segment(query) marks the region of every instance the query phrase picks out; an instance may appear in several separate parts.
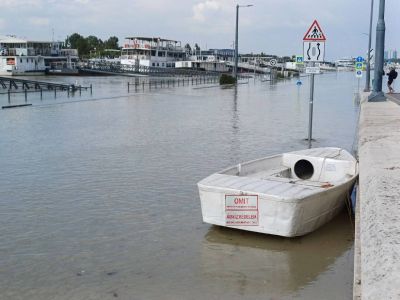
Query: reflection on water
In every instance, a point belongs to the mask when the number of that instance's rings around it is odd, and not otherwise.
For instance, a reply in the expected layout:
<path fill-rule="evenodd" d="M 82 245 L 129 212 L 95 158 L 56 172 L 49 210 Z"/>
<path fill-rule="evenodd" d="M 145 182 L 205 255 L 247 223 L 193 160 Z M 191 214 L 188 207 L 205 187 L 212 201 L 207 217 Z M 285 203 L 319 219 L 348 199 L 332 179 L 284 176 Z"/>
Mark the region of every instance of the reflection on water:
<path fill-rule="evenodd" d="M 239 87 L 236 86 L 232 87 L 233 100 L 232 103 L 232 136 L 230 146 L 231 144 L 231 151 L 230 149 L 231 157 L 231 161 L 233 162 L 237 161 L 240 157 L 240 141 L 239 136 L 240 126 L 240 122 L 238 106 L 238 88 Z"/>
<path fill-rule="evenodd" d="M 353 237 L 353 231 L 348 215 L 342 213 L 331 222 L 315 232 L 305 236 L 292 239 L 261 234 L 214 226 L 210 228 L 204 239 L 202 250 L 202 268 L 204 277 L 212 283 L 222 280 L 226 289 L 232 292 L 250 297 L 261 296 L 267 293 L 271 296 L 292 298 L 302 294 L 298 292 L 316 281 L 317 277 L 330 270 L 337 259 L 345 255 L 352 255 Z M 315 299 L 328 299 L 325 290 L 315 290 Z M 341 281 L 344 287 L 351 290 L 351 285 L 347 284 L 339 275 L 332 280 Z M 338 274 L 344 272 L 348 265 L 344 264 L 341 270 L 335 270 Z"/>
<path fill-rule="evenodd" d="M 270 155 L 304 148 L 308 122 L 308 84 L 306 79 L 299 88 L 295 79 L 275 82 L 250 81 L 235 88 L 196 88 L 185 86 L 127 93 L 127 83 L 135 80 L 123 77 L 58 77 L 50 80 L 72 82 L 84 85 L 93 84 L 93 95 L 70 96 L 59 92 L 56 100 L 48 93 L 41 99 L 33 94 L 29 100 L 33 105 L 29 108 L 0 110 L 0 206 L 0 299 L 60 300 L 97 299 L 156 299 L 345 299 L 351 298 L 352 268 L 352 251 L 351 232 L 347 218 L 342 215 L 316 232 L 301 238 L 286 239 L 214 227 L 202 223 L 200 204 L 196 183 L 210 174 L 230 165 Z M 317 76 L 314 109 L 314 146 L 336 146 L 351 149 L 358 110 L 352 101 L 354 73 Z M 12 103 L 24 102 L 24 96 L 12 95 Z M 0 96 L 0 104 L 7 104 L 7 97 Z"/>

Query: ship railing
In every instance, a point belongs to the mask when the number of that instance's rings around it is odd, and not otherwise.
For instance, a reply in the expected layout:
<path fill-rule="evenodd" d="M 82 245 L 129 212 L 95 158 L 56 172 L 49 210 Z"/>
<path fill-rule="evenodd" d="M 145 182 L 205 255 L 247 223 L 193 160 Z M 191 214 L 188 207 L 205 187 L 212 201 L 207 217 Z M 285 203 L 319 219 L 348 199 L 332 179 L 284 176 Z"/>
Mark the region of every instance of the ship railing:
<path fill-rule="evenodd" d="M 220 73 L 213 71 L 207 71 L 191 69 L 172 68 L 152 67 L 140 65 L 123 65 L 119 63 L 111 62 L 92 62 L 87 63 L 87 68 L 94 70 L 105 72 L 116 73 L 132 73 L 152 75 L 171 76 L 186 76 L 209 75 L 213 75 L 215 76 Z"/>

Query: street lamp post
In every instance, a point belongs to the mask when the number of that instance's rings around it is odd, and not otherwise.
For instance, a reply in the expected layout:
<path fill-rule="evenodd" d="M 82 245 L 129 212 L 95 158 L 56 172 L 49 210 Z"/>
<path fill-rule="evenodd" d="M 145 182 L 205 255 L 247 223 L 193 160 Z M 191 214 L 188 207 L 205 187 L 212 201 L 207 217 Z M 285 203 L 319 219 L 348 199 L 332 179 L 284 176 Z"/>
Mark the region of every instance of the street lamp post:
<path fill-rule="evenodd" d="M 370 20 L 369 32 L 369 36 L 368 49 L 367 56 L 366 75 L 366 83 L 365 87 L 364 92 L 370 92 L 370 66 L 371 50 L 371 46 L 372 30 L 373 16 L 374 0 L 371 0 Z"/>
<path fill-rule="evenodd" d="M 239 7 L 250 7 L 254 5 L 249 4 L 251 5 L 236 5 L 236 22 L 235 41 L 235 45 L 234 68 L 234 77 L 236 82 L 237 82 L 237 78 L 238 62 L 238 27 L 239 11 Z"/>
<path fill-rule="evenodd" d="M 375 63 L 373 91 L 368 98 L 368 102 L 375 102 L 386 101 L 386 97 L 382 91 L 382 84 L 384 72 L 383 70 L 384 66 L 384 59 L 385 37 L 385 23 L 384 19 L 385 5 L 385 0 L 380 0 L 379 11 L 379 16 L 377 25 L 376 30 Z"/>

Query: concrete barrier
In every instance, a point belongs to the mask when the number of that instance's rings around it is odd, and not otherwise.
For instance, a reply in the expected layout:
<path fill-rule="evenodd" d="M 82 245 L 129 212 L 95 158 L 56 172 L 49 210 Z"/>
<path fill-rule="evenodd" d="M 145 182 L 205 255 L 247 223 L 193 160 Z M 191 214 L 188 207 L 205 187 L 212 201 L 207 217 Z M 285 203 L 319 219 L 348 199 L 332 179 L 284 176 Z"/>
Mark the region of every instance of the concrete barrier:
<path fill-rule="evenodd" d="M 365 102 L 367 94 L 361 94 L 361 111 L 359 125 L 359 196 L 357 205 L 359 210 L 356 219 L 355 265 L 354 282 L 354 299 L 400 299 L 400 106 L 392 101 L 380 102 Z"/>

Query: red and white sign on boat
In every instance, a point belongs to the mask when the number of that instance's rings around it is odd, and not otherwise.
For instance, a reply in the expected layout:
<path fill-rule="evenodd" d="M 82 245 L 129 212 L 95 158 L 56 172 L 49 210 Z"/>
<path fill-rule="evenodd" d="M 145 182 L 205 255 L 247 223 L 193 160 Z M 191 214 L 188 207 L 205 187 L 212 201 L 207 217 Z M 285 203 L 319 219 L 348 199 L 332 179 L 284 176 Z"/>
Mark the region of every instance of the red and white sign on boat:
<path fill-rule="evenodd" d="M 326 38 L 317 20 L 314 20 L 314 21 L 304 36 L 303 41 L 326 41 Z"/>
<path fill-rule="evenodd" d="M 225 195 L 226 226 L 258 226 L 258 195 Z"/>

